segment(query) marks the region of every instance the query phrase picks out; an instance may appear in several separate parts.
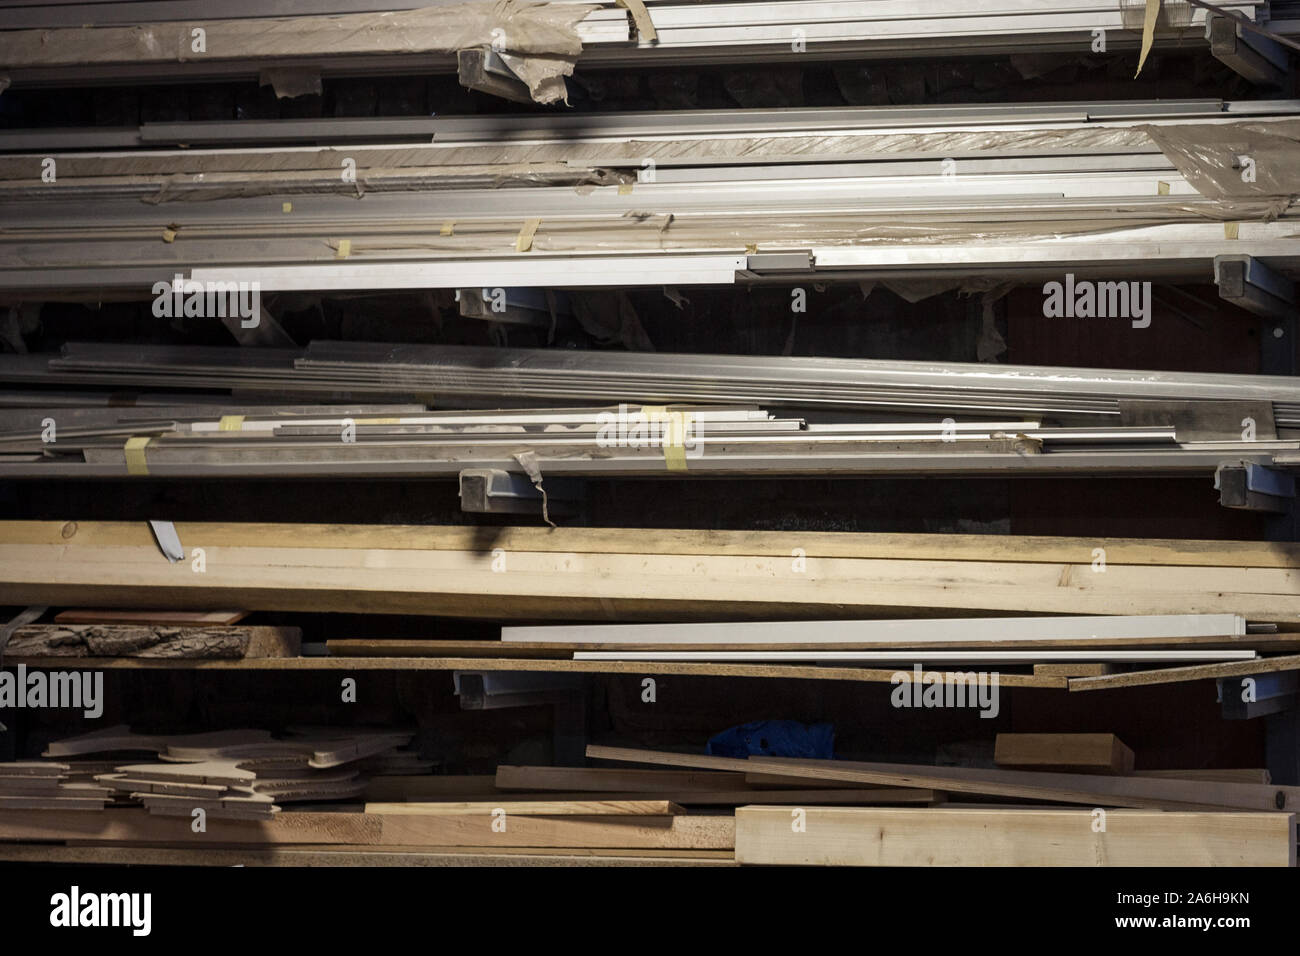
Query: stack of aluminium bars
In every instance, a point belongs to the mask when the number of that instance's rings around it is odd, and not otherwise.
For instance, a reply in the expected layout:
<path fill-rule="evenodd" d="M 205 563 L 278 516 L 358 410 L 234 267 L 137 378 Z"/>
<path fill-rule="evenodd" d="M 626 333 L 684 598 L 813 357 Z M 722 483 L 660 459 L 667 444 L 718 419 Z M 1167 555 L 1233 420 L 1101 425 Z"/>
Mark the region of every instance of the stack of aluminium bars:
<path fill-rule="evenodd" d="M 1292 377 L 845 358 L 679 354 L 315 341 L 304 350 L 194 346 L 156 346 L 71 342 L 59 354 L 0 355 L 0 384 L 60 389 L 55 399 L 76 401 L 66 390 L 72 387 L 219 389 L 265 396 L 347 396 L 354 401 L 435 401 L 440 405 L 474 402 L 478 407 L 529 402 L 574 403 L 587 410 L 613 403 L 735 406 L 740 403 L 799 410 L 842 409 L 863 413 L 983 416 L 1003 420 L 1033 418 L 1078 425 L 1127 424 L 1143 402 L 1256 402 L 1279 427 L 1300 427 L 1300 388 Z M 258 416 L 258 407 L 202 407 L 167 412 L 119 410 L 109 422 L 230 415 Z M 342 407 L 333 405 L 276 408 L 273 415 L 378 415 L 423 411 L 425 405 Z M 9 411 L 7 432 L 38 419 Z M 24 405 L 41 409 L 40 392 L 21 393 Z"/>
<path fill-rule="evenodd" d="M 1174 426 L 1043 427 L 1040 421 L 920 421 L 809 423 L 800 418 L 778 418 L 756 407 L 633 406 L 600 409 L 532 409 L 363 416 L 328 411 L 294 415 L 269 407 L 244 415 L 205 414 L 185 421 L 164 417 L 165 409 L 66 416 L 73 421 L 50 435 L 49 426 L 63 417 L 59 411 L 29 415 L 31 427 L 0 433 L 0 476 L 25 478 L 143 476 L 181 478 L 323 476 L 454 476 L 471 469 L 560 476 L 859 474 L 953 472 L 969 473 L 1212 472 L 1225 460 L 1270 465 L 1280 456 L 1300 456 L 1300 440 L 1242 439 L 1237 432 L 1225 440 L 1181 442 Z M 114 420 L 107 425 L 90 424 L 91 416 Z"/>
<path fill-rule="evenodd" d="M 448 143 L 438 130 L 434 144 L 382 143 L 347 148 L 357 166 L 357 183 L 340 181 L 337 149 L 267 146 L 254 149 L 60 154 L 57 189 L 41 180 L 41 150 L 0 156 L 5 231 L 0 244 L 0 289 L 74 296 L 90 290 L 142 294 L 180 273 L 195 282 L 256 282 L 262 291 L 726 284 L 824 277 L 1019 277 L 1103 268 L 1109 273 L 1210 281 L 1216 254 L 1257 255 L 1281 272 L 1300 268 L 1294 225 L 1296 104 L 1195 101 L 1095 107 L 1088 104 L 761 112 L 757 115 L 666 114 L 647 119 L 614 115 L 578 127 L 562 117 L 523 124 L 507 142 L 477 121 L 452 120 Z M 1260 155 L 1262 175 L 1248 183 L 1232 165 L 1237 154 Z M 160 243 L 159 202 L 168 205 L 167 229 L 180 240 Z M 18 149 L 41 146 L 40 134 L 23 134 Z M 48 241 L 75 228 L 77 242 Z"/>

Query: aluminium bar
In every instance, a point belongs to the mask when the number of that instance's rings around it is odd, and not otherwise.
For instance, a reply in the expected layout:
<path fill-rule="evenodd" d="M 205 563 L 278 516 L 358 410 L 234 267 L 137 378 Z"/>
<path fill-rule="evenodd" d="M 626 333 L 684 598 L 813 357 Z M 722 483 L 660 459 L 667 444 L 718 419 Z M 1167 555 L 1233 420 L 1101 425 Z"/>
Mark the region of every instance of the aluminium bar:
<path fill-rule="evenodd" d="M 544 626 L 506 626 L 501 629 L 501 642 L 552 642 L 567 645 L 638 644 L 793 644 L 797 643 L 875 645 L 977 644 L 981 642 L 1090 641 L 1147 639 L 1175 641 L 1194 638 L 1243 638 L 1247 633 L 1244 618 L 1231 614 L 1201 615 L 1177 615 L 1022 617 L 915 620 L 886 620 L 655 624 L 612 624 Z M 1088 563 L 1092 556 L 1080 554 L 1080 563 Z"/>

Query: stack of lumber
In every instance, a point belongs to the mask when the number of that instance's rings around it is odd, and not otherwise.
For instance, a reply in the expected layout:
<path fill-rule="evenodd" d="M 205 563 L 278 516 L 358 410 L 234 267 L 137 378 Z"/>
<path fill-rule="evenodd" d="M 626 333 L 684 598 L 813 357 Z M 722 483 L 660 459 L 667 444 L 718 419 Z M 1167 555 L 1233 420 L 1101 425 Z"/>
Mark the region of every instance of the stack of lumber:
<path fill-rule="evenodd" d="M 188 816 L 197 808 L 217 818 L 261 820 L 281 811 L 278 803 L 341 800 L 360 796 L 366 784 L 365 763 L 392 757 L 394 764 L 376 763 L 391 772 L 414 772 L 420 761 L 397 749 L 411 740 L 409 732 L 369 731 L 351 732 L 316 730 L 277 741 L 267 730 L 240 730 L 176 736 L 134 734 L 123 725 L 52 743 L 44 756 L 55 757 L 96 753 L 154 753 L 157 759 L 148 763 L 122 760 L 86 762 L 101 793 L 141 804 L 154 814 Z M 48 764 L 66 769 L 68 764 Z"/>
<path fill-rule="evenodd" d="M 1238 614 L 1252 621 L 1293 623 L 1300 613 L 1300 545 L 1277 543 L 969 535 L 426 526 L 176 523 L 184 547 L 206 549 L 207 571 L 195 574 L 187 562 L 168 563 L 144 522 L 9 521 L 0 523 L 0 601 L 19 605 L 96 603 L 124 606 L 431 614 L 491 619 L 756 620 L 1033 614 L 1111 615 Z"/>
<path fill-rule="evenodd" d="M 27 810 L 102 810 L 112 795 L 111 789 L 74 777 L 68 764 L 43 761 L 0 762 L 0 809 Z"/>
<path fill-rule="evenodd" d="M 1116 741 L 1109 740 L 1106 772 L 1051 772 L 755 757 L 746 760 L 690 754 L 595 746 L 587 747 L 588 757 L 620 762 L 740 773 L 811 786 L 925 787 L 955 796 L 1000 802 L 902 807 L 842 806 L 813 792 L 812 799 L 740 806 L 736 811 L 736 860 L 741 863 L 800 865 L 917 866 L 1102 865 L 1135 866 L 1296 866 L 1296 807 L 1300 805 L 1300 788 L 1249 781 L 1249 775 L 1238 771 L 1227 781 L 1202 776 L 1117 774 L 1127 762 Z M 1026 755 L 1010 759 L 1051 760 L 1067 767 L 1077 761 L 1096 771 L 1096 740 L 1073 741 L 1062 735 L 1058 741 L 1008 742 L 1007 747 Z"/>

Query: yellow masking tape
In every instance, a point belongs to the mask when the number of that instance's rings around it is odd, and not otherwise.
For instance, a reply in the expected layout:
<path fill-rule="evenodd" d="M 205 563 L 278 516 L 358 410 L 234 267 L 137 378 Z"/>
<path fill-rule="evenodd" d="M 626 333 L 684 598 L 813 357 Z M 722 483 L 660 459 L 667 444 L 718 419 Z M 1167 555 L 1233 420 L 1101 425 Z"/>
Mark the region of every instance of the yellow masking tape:
<path fill-rule="evenodd" d="M 1154 39 L 1154 32 L 1161 8 L 1161 0 L 1146 0 L 1146 6 L 1140 55 L 1139 62 L 1134 77 L 1135 79 L 1140 74 L 1152 47 Z"/>
<path fill-rule="evenodd" d="M 367 418 L 354 420 L 356 424 L 375 425 L 396 425 L 401 424 L 401 418 Z"/>
<path fill-rule="evenodd" d="M 287 214 L 292 212 L 293 206 L 292 202 L 282 202 L 282 212 Z"/>
<path fill-rule="evenodd" d="M 1239 223 L 1235 222 L 1224 222 L 1224 229 L 1225 239 L 1231 240 L 1235 240 L 1239 239 Z"/>
<path fill-rule="evenodd" d="M 629 183 L 623 183 L 618 186 L 618 195 L 630 195 L 633 191 L 633 184 Z"/>
<path fill-rule="evenodd" d="M 163 241 L 167 243 L 172 243 L 177 236 L 177 232 L 175 228 L 171 226 L 164 228 L 162 235 Z"/>
<path fill-rule="evenodd" d="M 128 474 L 133 475 L 149 475 L 148 471 L 145 448 L 153 439 L 149 437 L 132 437 L 127 440 L 124 446 L 124 451 Z"/>
<path fill-rule="evenodd" d="M 219 421 L 219 431 L 227 432 L 242 431 L 242 426 L 245 419 L 244 415 L 229 415 L 227 416 L 222 416 Z"/>
<path fill-rule="evenodd" d="M 336 255 L 336 259 L 343 259 L 350 256 L 352 244 L 350 239 L 339 239 Z"/>
<path fill-rule="evenodd" d="M 1158 183 L 1158 194 L 1162 196 L 1166 196 L 1170 195 L 1170 185 L 1168 182 L 1160 181 Z"/>
<path fill-rule="evenodd" d="M 642 410 L 648 421 L 662 423 L 666 426 L 663 435 L 663 446 L 665 463 L 668 471 L 688 471 L 685 449 L 685 441 L 694 419 L 692 414 L 679 412 L 669 412 L 665 406 L 644 406 Z"/>
<path fill-rule="evenodd" d="M 541 219 L 531 219 L 526 220 L 517 237 L 516 244 L 516 252 L 528 252 L 531 248 L 534 236 L 541 223 Z"/>
<path fill-rule="evenodd" d="M 447 220 L 442 225 L 440 231 L 440 236 L 452 236 L 454 233 L 454 228 L 455 220 Z"/>
<path fill-rule="evenodd" d="M 629 10 L 636 25 L 638 40 L 649 42 L 657 40 L 657 32 L 650 15 L 642 0 L 616 0 L 617 6 L 622 7 Z"/>

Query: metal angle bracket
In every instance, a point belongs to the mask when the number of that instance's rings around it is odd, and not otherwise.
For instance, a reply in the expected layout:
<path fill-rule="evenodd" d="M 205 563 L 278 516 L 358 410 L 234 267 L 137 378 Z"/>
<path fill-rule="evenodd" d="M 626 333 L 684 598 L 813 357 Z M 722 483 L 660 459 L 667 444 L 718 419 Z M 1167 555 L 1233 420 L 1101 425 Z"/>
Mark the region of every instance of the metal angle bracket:
<path fill-rule="evenodd" d="M 1300 673 L 1289 671 L 1285 672 L 1266 673 L 1230 678 L 1220 678 L 1216 680 L 1218 698 L 1224 719 L 1236 720 L 1251 719 L 1281 712 L 1295 707 L 1300 689 Z M 1247 695 L 1247 680 L 1253 682 Z"/>
<path fill-rule="evenodd" d="M 1248 462 L 1224 462 L 1216 469 L 1214 487 L 1220 492 L 1220 504 L 1231 509 L 1283 513 L 1290 512 L 1295 496 L 1295 476 L 1271 468 Z"/>
<path fill-rule="evenodd" d="M 497 51 L 490 49 L 462 49 L 457 52 L 458 78 L 461 85 L 468 89 L 486 93 L 512 101 L 531 105 L 534 101 L 527 86 L 510 68 Z"/>
<path fill-rule="evenodd" d="M 1288 78 L 1288 53 L 1282 45 L 1266 37 L 1241 29 L 1235 18 L 1219 15 L 1210 15 L 1206 21 L 1206 34 L 1212 55 L 1246 79 L 1258 85 L 1282 87 Z"/>
<path fill-rule="evenodd" d="M 468 513 L 491 514 L 518 514 L 543 515 L 543 494 L 527 476 L 496 469 L 464 469 L 459 474 L 459 494 L 462 511 Z M 548 511 L 554 515 L 575 513 L 580 488 L 575 482 L 558 479 L 546 479 Z"/>
<path fill-rule="evenodd" d="M 1214 280 L 1223 299 L 1266 318 L 1275 319 L 1294 318 L 1297 307 L 1297 295 L 1295 282 L 1270 268 L 1258 259 L 1247 255 L 1221 255 L 1214 258 Z"/>

